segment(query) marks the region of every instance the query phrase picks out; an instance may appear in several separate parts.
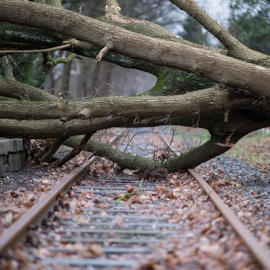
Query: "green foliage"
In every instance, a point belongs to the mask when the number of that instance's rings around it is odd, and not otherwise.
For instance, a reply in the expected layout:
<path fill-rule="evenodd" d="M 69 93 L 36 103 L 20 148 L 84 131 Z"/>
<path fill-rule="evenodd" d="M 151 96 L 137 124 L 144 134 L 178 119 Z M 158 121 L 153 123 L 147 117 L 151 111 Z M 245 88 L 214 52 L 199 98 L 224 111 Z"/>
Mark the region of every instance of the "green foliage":
<path fill-rule="evenodd" d="M 230 6 L 232 13 L 230 21 L 230 32 L 243 43 L 249 47 L 255 50 L 268 54 L 270 54 L 270 45 L 269 41 L 270 31 L 270 0 L 255 1 L 253 0 L 231 0 Z"/>
<path fill-rule="evenodd" d="M 121 203 L 119 202 L 122 201 L 136 194 L 132 193 L 126 193 L 122 195 L 116 200 L 115 204 Z"/>

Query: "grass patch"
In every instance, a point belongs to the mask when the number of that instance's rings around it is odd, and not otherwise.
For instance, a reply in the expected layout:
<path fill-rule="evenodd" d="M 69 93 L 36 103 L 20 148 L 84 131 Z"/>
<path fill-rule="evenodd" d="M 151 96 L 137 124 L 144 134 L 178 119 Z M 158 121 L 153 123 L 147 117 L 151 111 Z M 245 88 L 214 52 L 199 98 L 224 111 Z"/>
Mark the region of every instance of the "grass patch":
<path fill-rule="evenodd" d="M 265 133 L 259 132 L 254 132 L 242 138 L 232 149 L 225 153 L 225 155 L 238 158 L 251 164 L 252 165 L 257 166 L 263 169 L 267 169 L 268 167 L 270 170 L 270 135 Z"/>

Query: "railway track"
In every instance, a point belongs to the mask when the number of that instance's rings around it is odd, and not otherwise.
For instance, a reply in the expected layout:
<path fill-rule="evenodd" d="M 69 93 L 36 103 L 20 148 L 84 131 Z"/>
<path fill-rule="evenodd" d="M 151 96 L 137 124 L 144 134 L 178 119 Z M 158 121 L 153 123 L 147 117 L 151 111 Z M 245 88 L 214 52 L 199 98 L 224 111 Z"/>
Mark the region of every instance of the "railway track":
<path fill-rule="evenodd" d="M 189 174 L 173 175 L 172 179 L 160 180 L 156 182 L 144 180 L 133 175 L 122 175 L 116 178 L 95 178 L 89 171 L 96 158 L 91 159 L 67 177 L 53 190 L 30 210 L 27 214 L 23 216 L 0 237 L 0 253 L 3 259 L 14 256 L 19 258 L 19 266 L 24 269 L 153 269 L 201 269 L 205 267 L 209 269 L 234 269 L 234 262 L 240 254 L 246 261 L 239 265 L 240 269 L 270 269 L 270 261 L 267 253 L 208 185 L 194 170 L 189 170 Z M 204 261 L 200 261 L 198 254 L 203 253 L 207 256 L 220 252 L 215 243 L 226 232 L 233 237 L 226 241 L 236 238 L 242 239 L 232 245 L 224 246 L 224 251 L 231 247 L 233 252 L 228 255 Z M 10 249 L 20 238 L 24 238 L 24 251 L 20 250 L 20 245 L 11 251 Z M 210 241 L 210 249 L 205 248 L 204 240 L 209 231 Z M 205 223 L 197 226 L 198 214 L 205 218 Z M 186 250 L 193 254 L 193 259 L 186 257 Z M 216 235 L 210 232 L 218 229 L 223 230 Z M 215 206 L 208 200 L 206 194 L 212 199 Z M 238 235 L 234 234 L 232 228 L 227 223 L 231 225 Z M 241 241 L 248 247 L 249 251 L 244 247 Z M 216 208 L 222 213 L 222 219 Z M 194 243 L 196 252 L 188 250 L 194 249 Z M 163 141 L 168 145 L 164 136 Z"/>

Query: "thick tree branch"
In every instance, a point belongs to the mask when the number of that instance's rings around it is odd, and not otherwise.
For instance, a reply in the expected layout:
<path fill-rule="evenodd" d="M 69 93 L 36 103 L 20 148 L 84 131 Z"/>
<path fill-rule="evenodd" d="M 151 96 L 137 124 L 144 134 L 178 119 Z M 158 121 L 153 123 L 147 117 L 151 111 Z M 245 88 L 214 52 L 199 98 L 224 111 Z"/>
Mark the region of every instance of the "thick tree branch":
<path fill-rule="evenodd" d="M 113 50 L 120 53 L 155 63 L 181 69 L 190 72 L 195 72 L 208 79 L 236 87 L 246 89 L 259 95 L 270 97 L 269 87 L 270 83 L 270 69 L 247 63 L 209 51 L 191 47 L 177 42 L 160 40 L 143 35 L 133 33 L 124 29 L 119 30 L 119 28 L 96 20 L 91 18 L 85 17 L 72 12 L 47 6 L 40 6 L 39 4 L 27 2 L 22 2 L 14 0 L 2 0 L 0 4 L 0 16 L 2 20 L 23 25 L 33 26 L 58 32 L 62 34 L 71 36 L 77 39 L 103 46 L 109 41 L 112 41 L 114 45 Z M 38 20 L 42 16 L 44 20 Z M 186 58 L 192 54 L 192 58 Z M 56 20 L 59 23 L 55 24 Z"/>
<path fill-rule="evenodd" d="M 8 97 L 13 98 L 20 100 L 42 101 L 54 101 L 59 100 L 57 97 L 37 88 L 27 85 L 17 81 L 16 80 L 9 77 L 2 77 L 0 74 L 0 96 Z M 6 115 L 3 111 L 2 116 Z"/>
<path fill-rule="evenodd" d="M 63 137 L 55 139 L 52 142 L 46 145 L 44 150 L 39 153 L 38 154 L 35 158 L 36 159 L 40 162 L 50 162 L 53 156 L 61 146 L 63 143 L 67 138 L 66 137 Z"/>
<path fill-rule="evenodd" d="M 84 150 L 85 146 L 91 137 L 93 135 L 88 133 L 87 135 L 86 133 L 78 145 L 73 148 L 73 150 L 64 157 L 62 159 L 55 161 L 53 165 L 60 167 L 71 159 L 77 155 L 83 150 Z"/>
<path fill-rule="evenodd" d="M 156 161 L 146 158 L 138 156 L 135 156 L 131 154 L 122 152 L 121 150 L 112 148 L 106 144 L 95 140 L 90 139 L 88 143 L 85 145 L 84 150 L 93 153 L 93 154 L 101 157 L 105 157 L 109 159 L 118 165 L 122 169 L 134 169 L 134 170 L 138 169 L 142 171 L 155 169 L 159 167 L 160 163 Z M 76 147 L 81 139 L 83 137 L 80 136 L 76 137 L 72 137 L 65 141 L 64 144 L 71 147 Z"/>
<path fill-rule="evenodd" d="M 234 131 L 232 131 L 225 136 L 212 135 L 210 140 L 204 144 L 200 146 L 196 147 L 185 153 L 180 156 L 175 157 L 170 159 L 163 164 L 164 168 L 171 172 L 177 171 L 181 169 L 186 169 L 195 167 L 202 163 L 207 161 L 215 157 L 224 153 L 232 148 L 238 140 L 242 138 L 246 134 L 238 134 L 234 135 Z"/>
<path fill-rule="evenodd" d="M 68 45 L 67 51 L 71 51 L 86 57 L 95 58 L 102 47 L 97 46 L 87 42 L 81 41 L 65 36 L 59 34 L 53 31 L 48 31 L 33 27 L 22 26 L 4 22 L 0 22 L 0 48 L 4 51 L 11 47 L 19 51 L 24 50 L 30 50 L 39 49 L 41 52 L 45 49 L 49 49 L 53 47 L 62 46 L 63 43 Z M 104 56 L 103 60 L 116 64 L 123 67 L 138 69 L 150 73 L 154 75 L 159 75 L 160 71 L 164 69 L 162 66 L 158 66 L 148 62 L 136 59 L 113 52 L 109 52 Z"/>
<path fill-rule="evenodd" d="M 201 116 L 202 120 L 199 126 L 208 128 L 212 125 L 211 130 L 211 138 L 206 143 L 187 152 L 179 156 L 170 159 L 164 163 L 160 163 L 156 161 L 132 155 L 110 147 L 106 144 L 92 140 L 87 143 L 84 150 L 92 152 L 93 154 L 108 158 L 119 165 L 122 169 L 126 168 L 133 169 L 138 169 L 142 171 L 149 170 L 153 170 L 160 167 L 165 168 L 170 172 L 174 172 L 183 169 L 194 167 L 214 157 L 226 152 L 233 147 L 238 140 L 247 134 L 264 126 L 270 124 L 270 121 L 268 117 L 260 118 L 261 122 L 257 121 L 259 115 L 253 120 L 254 115 L 250 115 L 252 118 L 245 118 L 249 114 L 247 110 L 241 116 L 241 111 L 235 111 L 229 118 L 227 122 L 223 122 L 222 117 L 216 118 L 215 122 L 209 115 L 205 116 Z M 63 144 L 74 147 L 77 141 L 78 143 L 78 138 L 71 137 Z M 176 119 L 172 120 L 172 124 L 181 124 L 180 121 Z M 190 123 L 185 123 L 191 126 L 192 119 Z M 212 124 L 208 121 L 210 120 Z"/>
<path fill-rule="evenodd" d="M 172 158 L 167 161 L 163 163 L 139 156 L 135 156 L 131 154 L 122 152 L 118 149 L 114 149 L 108 146 L 107 144 L 93 140 L 89 140 L 89 142 L 85 145 L 84 150 L 91 152 L 95 155 L 108 158 L 109 159 L 120 166 L 121 169 L 139 169 L 140 171 L 153 170 L 160 168 L 164 168 L 168 170 L 168 172 L 173 172 L 194 167 L 200 164 L 209 160 L 214 157 L 219 155 L 229 150 L 244 134 L 235 134 L 233 131 L 224 136 L 213 135 L 209 141 L 204 144 L 189 151 L 179 156 Z M 64 142 L 64 144 L 71 147 L 75 147 L 78 143 L 82 136 L 70 138 Z"/>
<path fill-rule="evenodd" d="M 0 137 L 5 137 L 12 138 L 16 137 L 27 138 L 41 138 L 39 139 L 67 137 L 89 133 L 93 133 L 99 130 L 106 129 L 112 127 L 126 127 L 126 119 L 123 117 L 118 117 L 114 118 L 108 117 L 106 118 L 99 118 L 92 121 L 86 120 L 71 120 L 65 123 L 59 120 L 51 120 L 53 119 L 45 120 L 22 120 L 0 119 Z"/>
<path fill-rule="evenodd" d="M 246 96 L 241 93 L 237 94 L 228 89 L 210 88 L 187 93 L 182 95 L 170 96 L 158 96 L 120 97 L 114 96 L 97 98 L 89 100 L 77 101 L 51 101 L 48 103 L 42 102 L 22 102 L 24 103 L 1 102 L 0 107 L 0 118 L 18 119 L 22 120 L 31 119 L 59 119 L 63 121 L 67 121 L 71 119 L 79 118 L 83 119 L 100 117 L 115 116 L 136 117 L 139 119 L 154 116 L 176 116 L 190 115 L 196 113 L 209 112 L 219 110 L 226 110 L 238 107 L 260 109 L 259 104 L 254 103 L 256 99 Z M 269 107 L 265 106 L 264 111 Z"/>
<path fill-rule="evenodd" d="M 112 127 L 148 127 L 166 125 L 180 125 L 205 128 L 213 133 L 221 136 L 228 133 L 228 131 L 241 128 L 240 133 L 245 134 L 250 132 L 270 125 L 270 114 L 256 112 L 249 110 L 234 110 L 229 113 L 228 117 L 228 121 L 225 121 L 225 111 L 217 111 L 213 113 L 203 113 L 186 116 L 179 116 L 171 117 L 167 116 L 163 117 L 153 117 L 149 119 L 143 119 L 141 120 L 136 118 L 116 117 L 96 118 L 91 121 L 87 120 L 71 120 L 67 122 L 63 122 L 59 120 L 50 119 L 46 120 L 22 120 L 0 119 L 0 137 L 44 138 L 52 138 L 69 137 L 89 133 L 93 133 L 99 130 L 106 129 Z"/>
<path fill-rule="evenodd" d="M 70 38 L 63 36 L 59 34 L 54 31 L 48 31 L 34 27 L 30 27 L 22 26 L 1 21 L 0 22 L 0 44 L 1 50 L 8 50 L 12 49 L 17 50 L 21 50 L 25 49 L 26 50 L 41 49 L 41 50 L 63 45 L 63 41 L 64 41 Z"/>

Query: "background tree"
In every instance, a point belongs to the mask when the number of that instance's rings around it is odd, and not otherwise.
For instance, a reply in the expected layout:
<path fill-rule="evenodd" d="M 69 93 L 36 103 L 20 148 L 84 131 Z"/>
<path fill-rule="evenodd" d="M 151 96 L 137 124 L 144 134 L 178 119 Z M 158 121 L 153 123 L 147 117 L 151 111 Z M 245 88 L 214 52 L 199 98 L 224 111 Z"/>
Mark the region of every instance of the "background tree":
<path fill-rule="evenodd" d="M 188 16 L 183 22 L 182 24 L 183 30 L 180 34 L 181 37 L 186 40 L 203 45 L 209 45 L 208 36 L 207 32 L 205 32 L 203 31 L 203 27 L 194 19 L 192 17 Z"/>
<path fill-rule="evenodd" d="M 253 49 L 257 50 L 264 53 L 269 54 L 270 52 L 269 35 L 270 37 L 270 1 L 268 0 L 257 1 L 247 0 L 230 0 L 231 17 L 229 22 L 230 26 L 229 28 L 233 35 L 246 45 Z"/>

